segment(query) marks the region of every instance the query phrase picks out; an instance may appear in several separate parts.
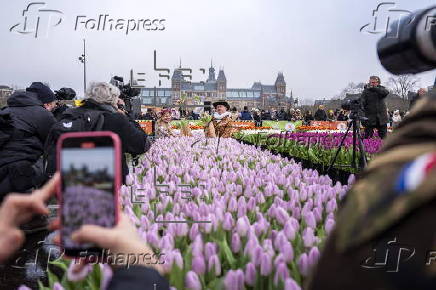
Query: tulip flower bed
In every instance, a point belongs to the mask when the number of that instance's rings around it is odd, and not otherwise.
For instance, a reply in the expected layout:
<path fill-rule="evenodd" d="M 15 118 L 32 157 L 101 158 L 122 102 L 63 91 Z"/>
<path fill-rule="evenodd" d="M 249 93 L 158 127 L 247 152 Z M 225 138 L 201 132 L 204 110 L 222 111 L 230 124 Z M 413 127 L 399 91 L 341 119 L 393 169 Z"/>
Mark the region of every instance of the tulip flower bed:
<path fill-rule="evenodd" d="M 246 143 L 264 146 L 270 150 L 288 155 L 291 157 L 309 161 L 314 164 L 320 164 L 325 166 L 329 166 L 345 133 L 317 132 L 304 132 L 292 133 L 288 132 L 283 134 L 262 135 L 250 134 L 235 134 L 234 137 Z M 335 167 L 344 167 L 351 164 L 353 151 L 352 148 L 353 142 L 352 133 L 348 133 L 342 148 L 335 163 Z M 363 139 L 363 145 L 369 161 L 380 149 L 383 141 L 379 138 Z M 353 168 L 346 168 L 347 171 L 353 172 Z M 359 158 L 360 152 L 357 152 Z"/>
<path fill-rule="evenodd" d="M 300 289 L 319 257 L 319 250 L 335 223 L 335 212 L 339 201 L 346 193 L 349 185 L 333 184 L 329 176 L 321 176 L 314 170 L 302 168 L 301 164 L 249 145 L 244 145 L 233 139 L 212 139 L 196 142 L 195 138 L 181 137 L 160 139 L 156 141 L 127 179 L 127 185 L 121 188 L 122 203 L 124 210 L 136 225 L 141 236 L 156 251 L 164 254 L 165 262 L 162 266 L 172 287 L 182 289 Z M 64 287 L 71 289 L 72 282 L 63 283 Z M 95 283 L 96 279 L 89 279 L 82 283 Z M 101 270 L 97 267 L 89 274 L 96 276 L 95 272 Z"/>

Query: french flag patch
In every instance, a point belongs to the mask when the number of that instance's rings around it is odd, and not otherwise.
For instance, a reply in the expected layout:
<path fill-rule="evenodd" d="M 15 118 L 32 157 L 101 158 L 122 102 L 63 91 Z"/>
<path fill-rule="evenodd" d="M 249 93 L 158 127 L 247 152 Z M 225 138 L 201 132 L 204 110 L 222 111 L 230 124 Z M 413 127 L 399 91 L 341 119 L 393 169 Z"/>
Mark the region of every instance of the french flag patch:
<path fill-rule="evenodd" d="M 420 156 L 413 161 L 405 165 L 397 179 L 395 186 L 395 190 L 399 193 L 403 193 L 414 190 L 422 183 L 425 178 L 434 167 L 436 167 L 436 153 L 429 153 Z"/>

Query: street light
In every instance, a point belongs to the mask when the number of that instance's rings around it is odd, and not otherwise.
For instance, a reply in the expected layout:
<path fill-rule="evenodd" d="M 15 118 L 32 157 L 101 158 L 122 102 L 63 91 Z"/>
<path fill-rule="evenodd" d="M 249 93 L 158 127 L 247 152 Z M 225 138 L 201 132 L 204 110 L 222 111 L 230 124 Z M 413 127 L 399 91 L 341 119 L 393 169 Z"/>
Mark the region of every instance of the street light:
<path fill-rule="evenodd" d="M 81 63 L 83 63 L 83 67 L 84 69 L 83 73 L 84 79 L 84 97 L 86 94 L 86 41 L 87 40 L 83 39 L 83 54 L 78 58 Z"/>

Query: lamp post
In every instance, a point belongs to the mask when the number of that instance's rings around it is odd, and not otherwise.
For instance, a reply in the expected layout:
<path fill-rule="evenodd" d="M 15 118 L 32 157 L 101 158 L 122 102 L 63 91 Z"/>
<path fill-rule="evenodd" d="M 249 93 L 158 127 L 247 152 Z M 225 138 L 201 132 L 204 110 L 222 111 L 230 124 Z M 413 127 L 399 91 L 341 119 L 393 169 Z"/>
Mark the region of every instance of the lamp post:
<path fill-rule="evenodd" d="M 86 41 L 87 40 L 83 39 L 83 53 L 79 58 L 79 60 L 82 64 L 83 62 L 83 69 L 84 87 L 84 97 L 86 94 Z"/>

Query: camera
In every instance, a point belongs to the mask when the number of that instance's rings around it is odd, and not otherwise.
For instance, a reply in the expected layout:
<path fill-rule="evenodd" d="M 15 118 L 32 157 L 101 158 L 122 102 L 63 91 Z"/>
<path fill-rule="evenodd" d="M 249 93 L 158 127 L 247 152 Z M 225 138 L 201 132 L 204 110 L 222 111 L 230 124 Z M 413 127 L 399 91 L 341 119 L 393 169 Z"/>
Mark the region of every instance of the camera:
<path fill-rule="evenodd" d="M 76 92 L 71 88 L 62 88 L 54 92 L 56 100 L 60 101 L 61 100 L 73 100 L 76 96 Z"/>
<path fill-rule="evenodd" d="M 344 110 L 349 111 L 357 111 L 361 109 L 360 100 L 358 99 L 347 99 L 341 104 L 341 108 Z"/>
<path fill-rule="evenodd" d="M 110 83 L 115 86 L 120 90 L 120 98 L 126 101 L 132 98 L 139 96 L 140 92 L 140 89 L 136 88 L 132 88 L 130 84 L 124 84 L 124 78 L 119 76 L 115 76 L 111 79 Z"/>
<path fill-rule="evenodd" d="M 431 70 L 436 68 L 436 5 L 429 8 L 417 11 L 395 22 L 391 25 L 386 37 L 379 40 L 377 44 L 377 52 L 381 63 L 385 69 L 392 73 L 397 75 L 406 74 L 414 74 Z"/>

